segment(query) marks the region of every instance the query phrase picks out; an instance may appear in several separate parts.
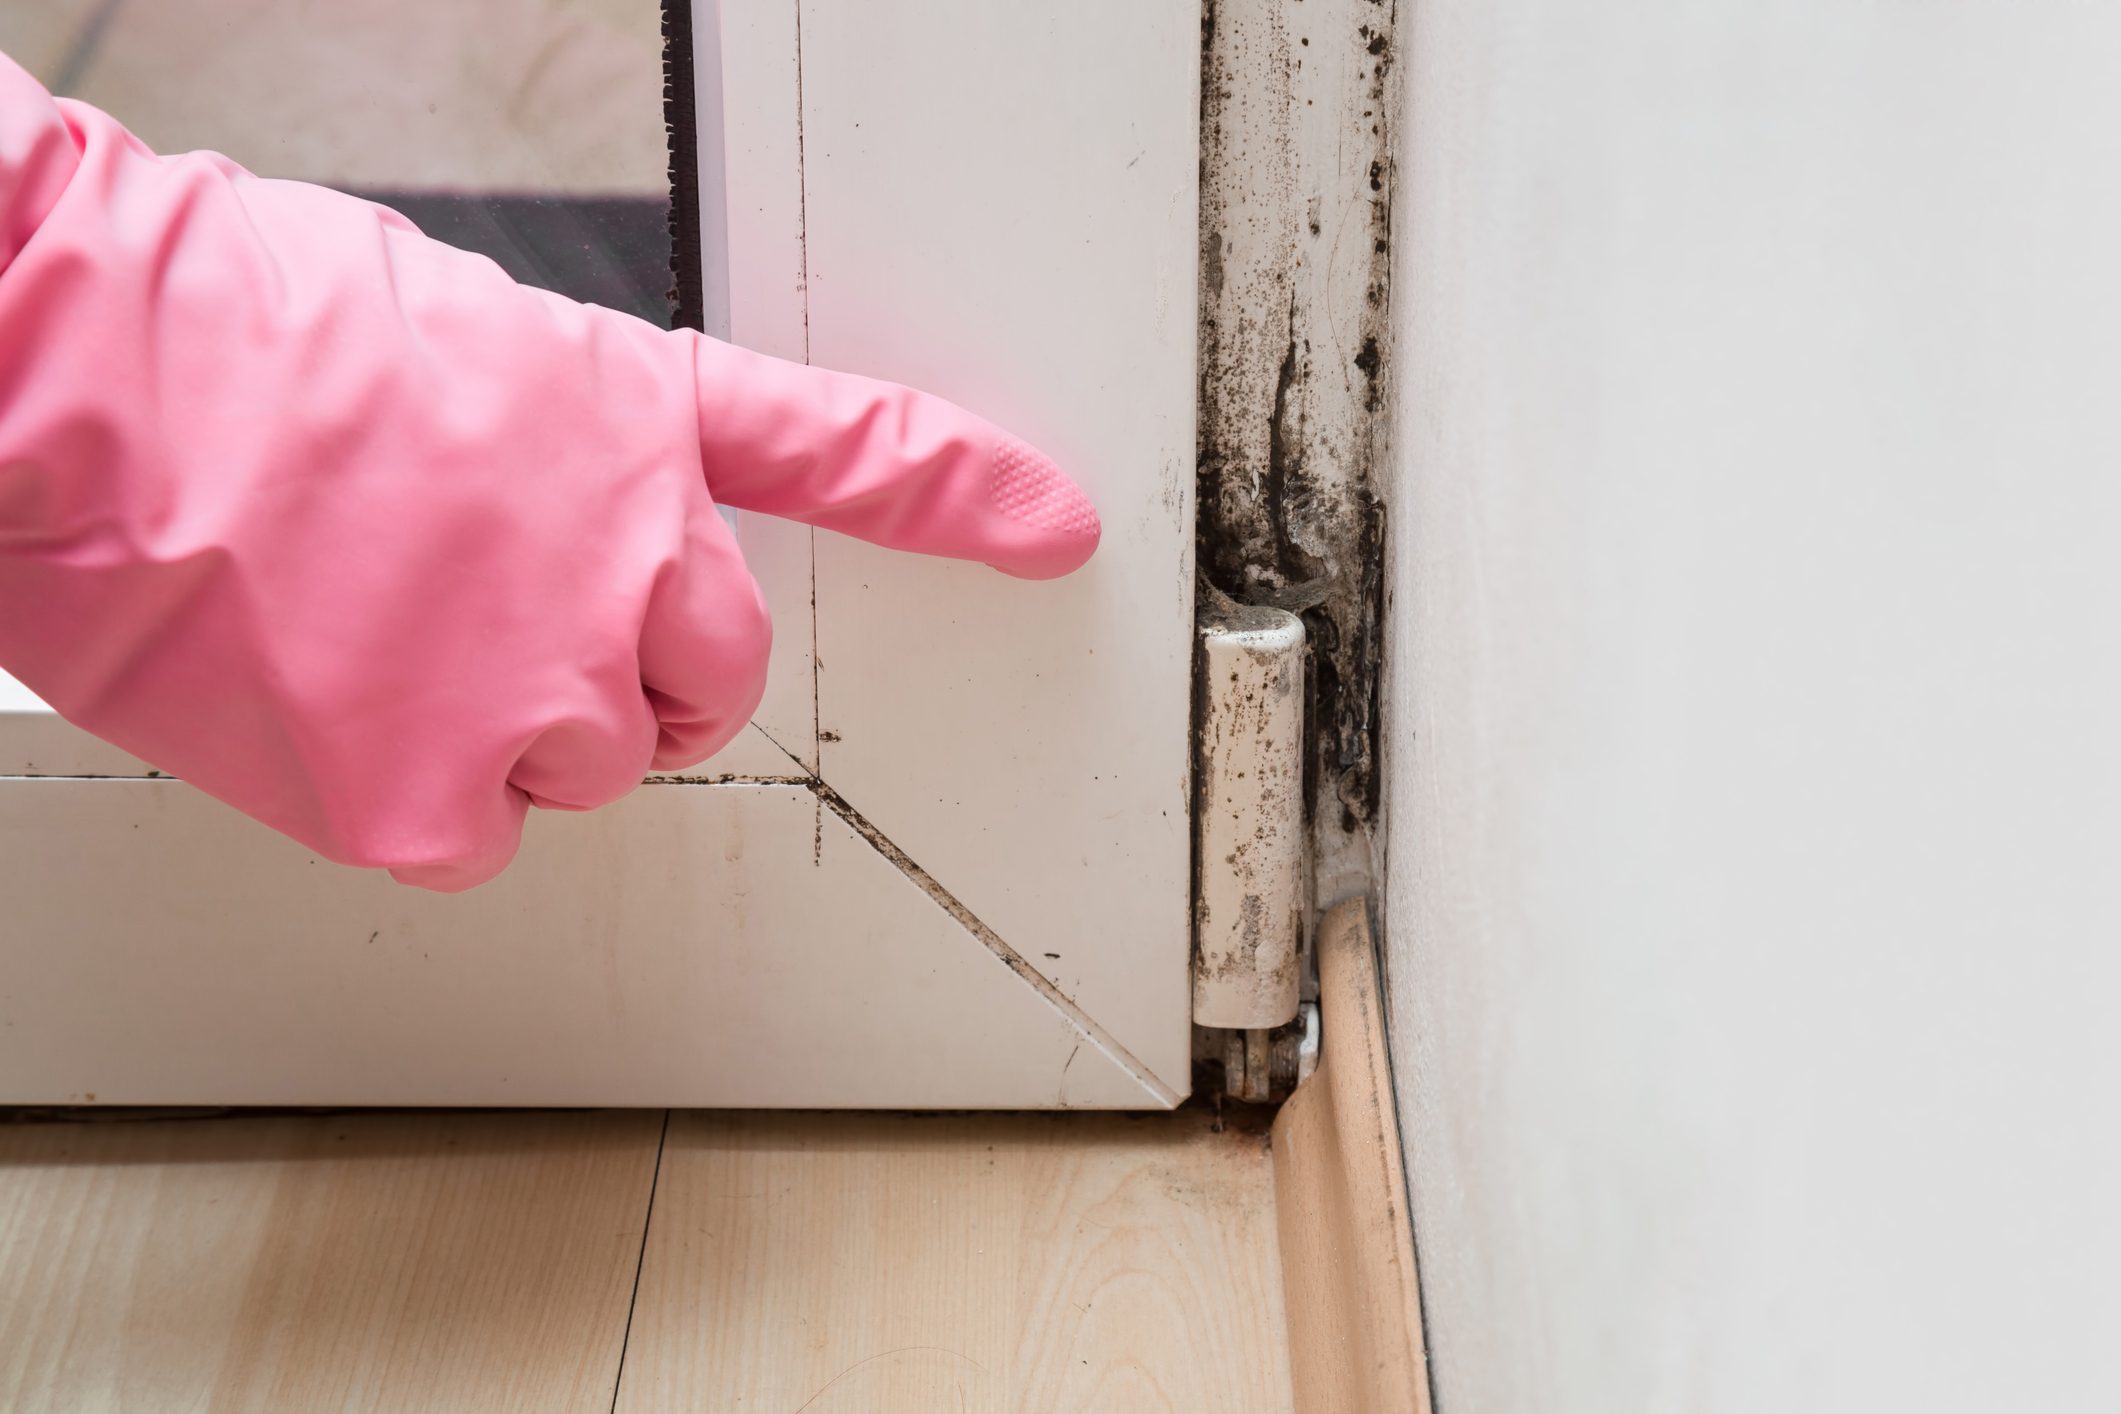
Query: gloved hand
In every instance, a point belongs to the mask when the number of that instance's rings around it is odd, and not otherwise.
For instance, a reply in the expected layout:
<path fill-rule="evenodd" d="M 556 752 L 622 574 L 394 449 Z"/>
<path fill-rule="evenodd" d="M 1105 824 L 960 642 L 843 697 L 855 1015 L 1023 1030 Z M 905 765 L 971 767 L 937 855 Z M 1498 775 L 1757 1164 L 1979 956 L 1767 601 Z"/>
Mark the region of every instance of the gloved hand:
<path fill-rule="evenodd" d="M 428 240 L 393 212 L 319 187 L 259 179 L 210 153 L 158 158 L 99 110 L 58 99 L 0 55 L 0 662 L 67 718 L 333 858 L 450 891 L 489 879 L 514 856 L 527 806 L 592 809 L 627 793 L 645 774 L 701 761 L 742 729 L 762 694 L 770 620 L 715 503 L 787 516 L 898 548 L 975 559 L 1027 578 L 1061 575 L 1088 559 L 1100 532 L 1088 500 L 1048 459 L 976 416 L 913 390 L 790 364 L 514 284 L 492 262 Z"/>

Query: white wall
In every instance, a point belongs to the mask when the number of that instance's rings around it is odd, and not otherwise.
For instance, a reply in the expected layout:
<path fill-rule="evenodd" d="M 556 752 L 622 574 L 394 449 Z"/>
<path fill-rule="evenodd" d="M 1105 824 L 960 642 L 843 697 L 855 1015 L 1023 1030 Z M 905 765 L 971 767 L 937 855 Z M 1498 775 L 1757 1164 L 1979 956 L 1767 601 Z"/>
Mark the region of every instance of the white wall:
<path fill-rule="evenodd" d="M 1574 1414 L 1578 1411 L 2069 1411 L 2121 1404 L 2121 474 L 2121 4 L 2023 2 L 1404 0 L 1400 8 L 1399 409 L 1388 938 L 1399 1078 L 1442 1414 Z"/>

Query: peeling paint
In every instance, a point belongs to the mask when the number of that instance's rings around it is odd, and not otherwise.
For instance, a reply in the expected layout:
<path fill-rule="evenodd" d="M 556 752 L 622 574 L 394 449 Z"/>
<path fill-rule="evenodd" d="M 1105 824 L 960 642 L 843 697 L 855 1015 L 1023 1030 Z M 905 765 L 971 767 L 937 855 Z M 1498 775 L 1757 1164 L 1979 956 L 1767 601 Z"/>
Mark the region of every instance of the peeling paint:
<path fill-rule="evenodd" d="M 1208 585 L 1240 603 L 1273 605 L 1302 615 L 1310 638 L 1311 749 L 1306 764 L 1306 793 L 1324 900 L 1368 877 L 1379 786 L 1376 745 L 1386 547 L 1384 390 L 1390 357 L 1390 84 L 1396 0 L 1208 0 L 1202 22 L 1201 293 L 1198 477 L 1199 566 Z"/>

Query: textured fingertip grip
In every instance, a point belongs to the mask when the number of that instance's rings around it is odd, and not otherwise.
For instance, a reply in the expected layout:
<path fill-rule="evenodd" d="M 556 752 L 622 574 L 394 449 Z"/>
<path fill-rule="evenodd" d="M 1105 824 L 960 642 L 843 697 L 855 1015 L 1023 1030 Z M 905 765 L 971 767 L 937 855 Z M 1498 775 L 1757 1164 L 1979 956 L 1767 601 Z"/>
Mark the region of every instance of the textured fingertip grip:
<path fill-rule="evenodd" d="M 996 506 L 1007 516 L 1035 528 L 1073 536 L 1098 536 L 1101 527 L 1095 508 L 1074 481 L 1038 450 L 1013 439 L 1005 439 L 996 450 L 991 485 Z"/>
<path fill-rule="evenodd" d="M 1004 519 L 1035 533 L 1022 553 L 1000 568 L 1021 577 L 1041 579 L 1063 576 L 1084 564 L 1096 549 L 1102 530 L 1096 510 L 1080 487 L 1043 453 L 1020 441 L 1005 437 L 997 444 L 988 485 L 995 510 Z"/>

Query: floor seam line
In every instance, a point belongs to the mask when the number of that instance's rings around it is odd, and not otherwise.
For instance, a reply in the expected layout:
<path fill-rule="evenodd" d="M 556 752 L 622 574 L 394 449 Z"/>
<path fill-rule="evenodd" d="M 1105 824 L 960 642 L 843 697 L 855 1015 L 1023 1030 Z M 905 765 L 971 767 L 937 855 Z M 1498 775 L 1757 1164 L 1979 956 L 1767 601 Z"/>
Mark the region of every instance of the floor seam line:
<path fill-rule="evenodd" d="M 620 1349 L 614 1375 L 611 1414 L 616 1414 L 623 1381 L 623 1375 L 645 1262 L 663 1160 L 673 1111 L 666 1108 L 663 1116 L 643 1221 L 643 1229 Z"/>

